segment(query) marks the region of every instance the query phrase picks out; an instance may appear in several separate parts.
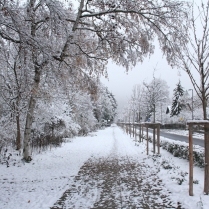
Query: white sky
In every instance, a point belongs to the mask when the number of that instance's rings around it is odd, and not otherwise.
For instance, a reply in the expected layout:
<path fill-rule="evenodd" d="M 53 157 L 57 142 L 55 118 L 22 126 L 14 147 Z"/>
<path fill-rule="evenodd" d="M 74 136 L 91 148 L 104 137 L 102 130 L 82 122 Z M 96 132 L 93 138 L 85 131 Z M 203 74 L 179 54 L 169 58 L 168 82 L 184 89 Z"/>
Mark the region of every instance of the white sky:
<path fill-rule="evenodd" d="M 108 67 L 108 72 L 109 80 L 103 77 L 101 78 L 101 82 L 112 92 L 116 99 L 118 103 L 118 110 L 121 110 L 125 106 L 129 99 L 131 95 L 133 86 L 136 84 L 143 84 L 143 81 L 150 82 L 153 78 L 153 73 L 155 68 L 155 77 L 160 78 L 166 80 L 169 87 L 170 95 L 172 99 L 173 91 L 180 78 L 181 83 L 184 88 L 184 90 L 193 89 L 191 82 L 188 75 L 183 71 L 176 68 L 172 69 L 168 64 L 165 57 L 163 57 L 162 53 L 157 42 L 155 48 L 156 46 L 155 52 L 150 58 L 146 58 L 143 63 L 138 63 L 136 67 L 135 67 L 127 73 L 125 68 L 118 66 L 113 63 L 109 63 L 107 69 Z M 199 0 L 187 0 L 187 2 L 194 2 L 194 6 L 200 5 L 201 1 Z M 197 22 L 198 18 L 199 11 L 195 8 L 195 16 L 197 16 Z M 202 0 L 204 4 L 209 0 Z M 198 74 L 196 79 L 199 79 Z M 188 93 L 191 94 L 191 91 Z M 192 72 L 195 73 L 197 72 Z"/>
<path fill-rule="evenodd" d="M 135 67 L 127 73 L 125 68 L 110 62 L 107 66 L 109 79 L 102 77 L 101 82 L 112 92 L 116 99 L 118 103 L 118 109 L 120 110 L 128 101 L 131 95 L 133 86 L 136 84 L 143 84 L 143 81 L 150 82 L 153 78 L 153 73 L 155 68 L 155 77 L 163 79 L 167 81 L 168 86 L 170 86 L 170 97 L 172 97 L 173 91 L 180 78 L 181 83 L 185 90 L 193 88 L 188 76 L 185 72 L 177 69 L 173 69 L 168 65 L 165 57 L 163 57 L 161 52 L 159 48 L 157 48 L 154 53 L 150 58 L 146 58 L 143 63 L 138 63 L 136 67 Z"/>
<path fill-rule="evenodd" d="M 131 95 L 133 86 L 136 84 L 143 84 L 143 81 L 148 82 L 153 79 L 153 73 L 155 68 L 155 77 L 160 78 L 166 80 L 169 87 L 170 95 L 171 99 L 173 94 L 173 90 L 180 79 L 181 83 L 184 88 L 184 90 L 193 89 L 191 82 L 188 76 L 184 71 L 176 69 L 177 68 L 172 69 L 168 64 L 165 57 L 163 57 L 162 53 L 158 46 L 157 42 L 155 52 L 150 58 L 146 58 L 143 63 L 138 63 L 136 67 L 133 68 L 127 73 L 125 68 L 117 65 L 111 62 L 110 61 L 107 67 L 108 75 L 108 79 L 101 77 L 101 81 L 114 95 L 118 103 L 118 109 L 121 110 L 125 106 L 129 99 Z M 200 0 L 185 0 L 188 2 L 195 2 L 195 5 L 202 3 Z M 75 6 L 79 6 L 79 0 L 74 0 L 73 2 Z M 206 4 L 207 0 L 201 0 Z M 198 15 L 198 10 L 197 13 Z"/>
<path fill-rule="evenodd" d="M 180 78 L 181 83 L 184 88 L 184 90 L 193 89 L 193 87 L 188 75 L 183 70 L 179 70 L 176 68 L 172 69 L 168 64 L 165 57 L 163 57 L 160 49 L 158 43 L 156 43 L 155 52 L 150 58 L 146 58 L 143 63 L 138 63 L 136 67 L 135 67 L 127 73 L 126 72 L 125 68 L 118 66 L 113 63 L 109 63 L 107 69 L 108 67 L 108 72 L 109 80 L 103 77 L 101 78 L 101 82 L 112 92 L 116 99 L 118 103 L 118 110 L 121 110 L 126 105 L 128 101 L 131 96 L 133 86 L 136 84 L 143 84 L 143 81 L 150 82 L 153 78 L 153 73 L 155 68 L 155 77 L 160 78 L 166 80 L 169 87 L 170 95 L 171 99 L 173 95 L 173 91 Z M 195 16 L 197 16 L 196 21 L 198 21 L 199 12 L 196 7 L 202 2 L 206 4 L 208 0 L 185 0 L 188 2 L 193 2 L 195 10 Z M 197 31 L 202 31 L 200 24 L 196 24 L 201 28 Z M 191 94 L 191 90 L 187 93 Z M 199 79 L 198 74 L 196 79 Z M 197 72 L 192 72 L 195 73 Z M 195 95 L 195 90 L 194 93 Z"/>

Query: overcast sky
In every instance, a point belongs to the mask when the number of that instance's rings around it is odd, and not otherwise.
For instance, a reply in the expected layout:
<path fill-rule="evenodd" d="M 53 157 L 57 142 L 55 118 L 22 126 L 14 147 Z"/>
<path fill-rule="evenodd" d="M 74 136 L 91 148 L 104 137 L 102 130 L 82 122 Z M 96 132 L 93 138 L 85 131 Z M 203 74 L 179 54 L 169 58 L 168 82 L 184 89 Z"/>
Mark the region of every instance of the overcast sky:
<path fill-rule="evenodd" d="M 155 77 L 163 79 L 167 81 L 168 86 L 170 86 L 169 92 L 172 99 L 173 91 L 180 78 L 181 83 L 184 88 L 184 90 L 193 89 L 191 82 L 188 75 L 183 71 L 176 68 L 172 69 L 168 64 L 165 57 L 164 58 L 161 51 L 159 48 L 158 43 L 156 43 L 155 53 L 149 58 L 146 58 L 143 63 L 137 63 L 139 64 L 127 73 L 125 68 L 116 65 L 110 62 L 107 67 L 108 71 L 109 80 L 103 77 L 101 78 L 101 82 L 114 94 L 116 99 L 118 103 L 118 109 L 121 110 L 125 106 L 129 99 L 131 95 L 133 86 L 136 84 L 143 84 L 143 81 L 148 82 L 153 79 L 153 73 L 155 68 Z M 195 16 L 197 16 L 197 22 L 198 20 L 199 11 L 195 10 Z M 196 5 L 202 2 L 199 0 L 194 0 L 195 4 Z M 203 0 L 204 4 L 208 0 Z M 194 1 L 192 0 L 186 0 L 189 2 Z M 197 79 L 199 79 L 198 77 L 197 75 Z M 191 94 L 191 90 L 189 93 Z"/>
<path fill-rule="evenodd" d="M 157 42 L 155 48 L 156 46 L 155 52 L 150 58 L 146 58 L 143 63 L 138 63 L 136 67 L 135 67 L 127 73 L 126 69 L 111 62 L 110 61 L 107 67 L 108 73 L 108 79 L 101 77 L 101 82 L 114 94 L 119 106 L 119 110 L 125 106 L 129 99 L 131 95 L 133 86 L 136 84 L 142 84 L 143 81 L 148 82 L 153 79 L 153 73 L 155 68 L 155 77 L 163 79 L 167 81 L 168 86 L 170 86 L 169 92 L 172 99 L 173 91 L 180 78 L 181 83 L 185 90 L 193 89 L 191 82 L 187 74 L 183 71 L 176 69 L 172 69 L 167 63 L 166 58 L 162 56 L 162 53 L 159 48 Z M 200 5 L 201 0 L 186 0 L 184 1 L 190 2 L 194 2 L 195 5 Z M 76 7 L 79 5 L 80 0 L 75 0 L 71 2 L 73 2 Z M 195 11 L 197 18 L 200 11 Z M 202 0 L 205 4 L 208 0 Z"/>
<path fill-rule="evenodd" d="M 185 90 L 193 88 L 188 76 L 185 72 L 177 69 L 172 69 L 167 63 L 166 58 L 162 56 L 160 49 L 158 48 L 156 43 L 156 49 L 154 54 L 150 58 L 146 58 L 143 63 L 138 63 L 138 65 L 131 70 L 127 74 L 126 69 L 113 63 L 109 62 L 108 67 L 107 66 L 108 72 L 109 80 L 103 77 L 101 78 L 101 82 L 114 94 L 116 99 L 118 103 L 119 109 L 123 108 L 128 101 L 131 95 L 133 86 L 136 84 L 143 84 L 143 81 L 150 82 L 153 78 L 153 73 L 155 68 L 155 77 L 158 78 L 164 79 L 170 87 L 169 92 L 170 90 L 170 97 L 172 97 L 173 91 L 180 78 L 181 83 Z"/>

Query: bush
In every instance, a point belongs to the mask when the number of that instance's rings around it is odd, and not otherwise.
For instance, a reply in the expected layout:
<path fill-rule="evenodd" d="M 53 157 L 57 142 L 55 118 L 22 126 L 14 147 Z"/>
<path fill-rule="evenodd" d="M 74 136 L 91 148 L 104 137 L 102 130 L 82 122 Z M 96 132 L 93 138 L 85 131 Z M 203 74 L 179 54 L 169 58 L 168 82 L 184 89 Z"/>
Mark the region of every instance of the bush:
<path fill-rule="evenodd" d="M 179 142 L 173 142 L 165 141 L 161 140 L 160 145 L 161 143 L 161 147 L 171 153 L 173 156 L 184 159 L 189 160 L 189 150 L 187 145 L 181 145 L 177 143 Z M 204 152 L 202 150 L 198 149 L 194 149 L 193 152 L 193 158 L 194 164 L 200 167 L 204 167 Z"/>
<path fill-rule="evenodd" d="M 164 159 L 163 159 L 161 163 L 161 166 L 165 169 L 172 169 L 172 167 L 169 162 L 168 160 Z"/>
<path fill-rule="evenodd" d="M 174 156 L 183 159 L 189 160 L 189 150 L 188 145 L 185 144 L 185 145 L 180 142 L 180 144 L 178 141 L 174 142 L 174 141 L 161 140 L 160 142 L 160 146 L 164 149 L 171 153 Z M 195 147 L 194 146 L 193 153 L 193 159 L 194 165 L 195 165 L 202 168 L 205 166 L 204 161 L 204 151 Z M 152 142 L 152 138 L 149 136 L 148 138 L 149 142 Z"/>
<path fill-rule="evenodd" d="M 194 185 L 195 184 L 199 184 L 199 181 L 197 180 L 193 180 Z"/>

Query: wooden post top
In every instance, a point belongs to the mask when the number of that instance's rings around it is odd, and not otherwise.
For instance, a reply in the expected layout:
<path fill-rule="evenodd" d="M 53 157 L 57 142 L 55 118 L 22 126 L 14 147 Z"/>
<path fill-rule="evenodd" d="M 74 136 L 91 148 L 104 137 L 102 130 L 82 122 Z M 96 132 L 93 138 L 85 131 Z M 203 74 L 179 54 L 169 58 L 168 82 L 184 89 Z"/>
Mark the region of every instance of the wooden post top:
<path fill-rule="evenodd" d="M 188 120 L 187 123 L 187 125 L 209 125 L 209 120 Z"/>

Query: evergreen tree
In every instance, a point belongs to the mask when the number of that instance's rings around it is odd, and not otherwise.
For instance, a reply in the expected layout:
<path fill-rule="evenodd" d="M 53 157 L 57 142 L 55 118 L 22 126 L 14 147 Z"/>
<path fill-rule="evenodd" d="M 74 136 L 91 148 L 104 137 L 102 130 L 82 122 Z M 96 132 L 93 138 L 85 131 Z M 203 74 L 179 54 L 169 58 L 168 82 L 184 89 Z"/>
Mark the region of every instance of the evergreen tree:
<path fill-rule="evenodd" d="M 174 90 L 173 102 L 172 103 L 171 111 L 170 115 L 171 117 L 179 115 L 182 109 L 183 105 L 180 100 L 184 93 L 183 87 L 181 86 L 181 82 L 179 81 L 176 88 Z"/>

